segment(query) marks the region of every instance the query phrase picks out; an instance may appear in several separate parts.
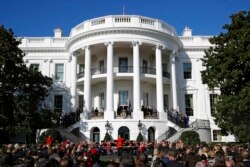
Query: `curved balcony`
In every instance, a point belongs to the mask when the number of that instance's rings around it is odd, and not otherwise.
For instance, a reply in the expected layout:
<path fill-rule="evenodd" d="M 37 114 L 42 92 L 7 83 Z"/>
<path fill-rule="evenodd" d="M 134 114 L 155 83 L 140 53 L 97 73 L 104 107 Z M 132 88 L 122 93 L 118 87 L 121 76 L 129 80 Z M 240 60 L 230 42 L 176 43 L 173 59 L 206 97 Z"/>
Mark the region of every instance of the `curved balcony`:
<path fill-rule="evenodd" d="M 159 114 L 157 110 L 153 108 L 147 107 L 142 106 L 141 110 L 142 110 L 144 117 L 144 119 L 159 119 Z"/>
<path fill-rule="evenodd" d="M 156 73 L 156 69 L 155 68 L 145 67 L 140 67 L 140 72 L 143 74 L 151 74 L 155 75 Z"/>
<path fill-rule="evenodd" d="M 107 74 L 105 73 L 107 73 L 107 69 L 105 68 L 92 68 L 91 71 L 91 75 Z"/>
<path fill-rule="evenodd" d="M 118 67 L 114 67 L 114 73 L 133 73 L 133 66 L 120 66 Z M 140 73 L 143 74 L 149 74 L 156 75 L 156 68 L 146 67 L 140 67 Z M 107 73 L 107 69 L 105 68 L 92 68 L 91 71 L 91 75 L 96 75 L 105 74 Z M 168 78 L 166 79 L 170 79 L 170 73 L 166 71 L 161 72 L 163 73 L 163 77 Z M 85 78 L 84 77 L 84 71 L 81 72 L 77 74 L 77 79 Z"/>
<path fill-rule="evenodd" d="M 114 67 L 114 73 L 133 73 L 133 66 L 120 66 L 118 67 Z"/>

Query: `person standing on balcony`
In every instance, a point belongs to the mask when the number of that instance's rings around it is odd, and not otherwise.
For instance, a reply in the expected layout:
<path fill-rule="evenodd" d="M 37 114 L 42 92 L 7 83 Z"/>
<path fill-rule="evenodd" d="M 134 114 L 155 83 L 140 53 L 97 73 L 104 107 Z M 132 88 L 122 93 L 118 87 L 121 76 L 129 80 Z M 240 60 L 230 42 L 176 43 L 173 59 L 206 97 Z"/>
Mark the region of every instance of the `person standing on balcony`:
<path fill-rule="evenodd" d="M 94 109 L 95 115 L 96 116 L 98 116 L 98 112 L 99 112 L 97 108 L 97 106 L 95 110 Z"/>

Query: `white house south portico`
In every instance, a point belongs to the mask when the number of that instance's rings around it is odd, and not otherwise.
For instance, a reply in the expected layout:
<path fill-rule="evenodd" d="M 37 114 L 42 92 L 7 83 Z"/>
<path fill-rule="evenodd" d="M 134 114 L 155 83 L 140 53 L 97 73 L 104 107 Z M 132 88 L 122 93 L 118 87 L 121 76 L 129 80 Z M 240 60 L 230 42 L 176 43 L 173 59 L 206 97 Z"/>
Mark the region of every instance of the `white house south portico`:
<path fill-rule="evenodd" d="M 97 108 L 99 111 L 103 110 L 104 114 L 103 119 L 108 121 L 112 124 L 112 120 L 123 119 L 117 111 L 121 106 L 126 110 L 131 107 L 130 112 L 125 114 L 130 116 L 125 119 L 130 119 L 136 126 L 139 120 L 144 120 L 144 112 L 141 110 L 142 106 L 149 107 L 157 111 L 159 116 L 156 120 L 164 120 L 164 125 L 161 127 L 167 127 L 167 114 L 164 108 L 163 90 L 164 84 L 170 88 L 170 78 L 169 71 L 170 53 L 183 47 L 177 36 L 174 29 L 162 22 L 155 20 L 143 18 L 136 16 L 107 16 L 109 17 L 100 18 L 84 22 L 72 29 L 71 34 L 73 40 L 68 42 L 69 49 L 73 52 L 77 52 L 77 61 L 80 65 L 80 59 L 84 60 L 84 77 L 77 80 L 77 85 L 83 83 L 84 107 L 83 111 L 88 113 L 85 119 L 88 120 L 93 116 L 93 109 Z M 100 106 L 102 100 L 100 94 L 104 94 L 104 105 Z M 99 92 L 93 92 L 98 90 L 98 86 L 106 89 Z M 161 38 L 167 34 L 172 39 Z M 147 85 L 148 92 L 143 92 L 145 85 Z M 162 67 L 163 61 L 166 65 L 164 71 Z M 90 23 L 93 27 L 85 30 Z M 78 101 L 76 97 L 72 96 L 73 101 Z M 130 138 L 135 140 L 137 134 Z M 93 67 L 97 70 L 93 74 Z M 73 39 L 76 34 L 78 39 Z M 169 75 L 163 76 L 164 72 Z M 143 24 L 147 27 L 141 28 Z M 73 78 L 72 84 L 76 80 Z M 176 92 L 170 94 L 176 95 Z M 76 72 L 73 76 L 77 76 Z M 172 92 L 169 88 L 168 92 Z M 95 25 L 99 28 L 94 28 Z M 93 58 L 98 59 L 93 61 Z M 78 33 L 80 31 L 85 33 Z M 94 37 L 90 38 L 92 34 Z M 80 37 L 87 36 L 88 33 L 88 37 Z M 172 101 L 178 101 L 176 99 Z"/>
<path fill-rule="evenodd" d="M 212 141 L 213 130 L 219 130 L 210 114 L 211 103 L 207 106 L 195 105 L 204 100 L 206 104 L 211 102 L 210 93 L 200 81 L 199 74 L 195 73 L 201 62 L 197 61 L 204 56 L 204 50 L 211 46 L 207 38 L 202 37 L 196 38 L 191 35 L 189 29 L 185 31 L 186 35 L 178 37 L 173 27 L 157 19 L 133 15 L 113 15 L 87 20 L 72 28 L 69 37 L 62 37 L 62 32 L 57 28 L 54 38 L 23 38 L 20 46 L 26 53 L 27 66 L 37 64 L 44 75 L 54 78 L 54 88 L 45 102 L 47 107 L 62 113 L 74 111 L 82 109 L 81 119 L 67 130 L 78 129 L 84 139 L 100 142 L 104 137 L 107 130 L 114 140 L 121 133 L 127 140 L 136 140 L 140 130 L 145 140 L 150 141 L 167 139 L 171 128 L 179 131 L 181 127 L 169 119 L 168 111 L 177 110 L 179 115 L 184 116 L 188 114 L 190 120 L 189 124 L 196 123 L 198 119 L 209 124 L 199 131 L 200 135 Z M 196 99 L 200 95 L 200 91 L 204 92 L 204 99 Z M 50 62 L 44 62 L 47 58 Z"/>

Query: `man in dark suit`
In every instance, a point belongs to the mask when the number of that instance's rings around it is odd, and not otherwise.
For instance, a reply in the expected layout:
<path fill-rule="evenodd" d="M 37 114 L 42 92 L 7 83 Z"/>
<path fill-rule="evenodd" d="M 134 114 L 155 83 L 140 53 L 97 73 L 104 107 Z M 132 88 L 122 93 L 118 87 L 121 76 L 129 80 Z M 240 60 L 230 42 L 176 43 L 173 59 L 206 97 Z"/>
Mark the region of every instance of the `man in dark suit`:
<path fill-rule="evenodd" d="M 171 149 L 173 148 L 169 149 L 168 154 L 169 161 L 167 162 L 166 166 L 169 167 L 183 167 L 183 166 L 180 162 L 176 161 L 178 153 L 176 149 Z"/>

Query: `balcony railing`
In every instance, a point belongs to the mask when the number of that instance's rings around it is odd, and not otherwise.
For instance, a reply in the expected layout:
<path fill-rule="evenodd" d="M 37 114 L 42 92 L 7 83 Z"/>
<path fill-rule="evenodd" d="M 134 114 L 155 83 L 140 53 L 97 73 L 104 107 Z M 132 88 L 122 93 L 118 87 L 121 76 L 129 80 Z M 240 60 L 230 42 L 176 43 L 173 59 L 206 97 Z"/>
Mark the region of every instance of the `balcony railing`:
<path fill-rule="evenodd" d="M 137 28 L 154 30 L 171 35 L 172 36 L 176 36 L 176 32 L 174 28 L 171 26 L 160 20 L 152 18 L 140 16 L 132 15 L 114 15 L 110 16 L 106 16 L 92 19 L 84 21 L 75 27 L 71 30 L 70 35 L 71 37 L 76 36 L 79 34 L 84 33 L 98 29 L 104 28 L 103 29 L 107 28 L 126 27 Z"/>
<path fill-rule="evenodd" d="M 77 79 L 84 78 L 85 73 L 84 72 L 84 71 L 81 72 L 77 74 Z"/>
<path fill-rule="evenodd" d="M 133 73 L 133 66 L 120 66 L 115 68 L 118 69 L 117 73 Z"/>
<path fill-rule="evenodd" d="M 141 72 L 141 73 L 146 74 L 151 74 L 156 75 L 156 69 L 154 68 L 150 68 L 142 67 L 140 68 Z M 170 73 L 166 71 L 161 72 L 163 73 L 163 77 L 170 79 Z"/>
<path fill-rule="evenodd" d="M 141 73 L 146 74 L 151 74 L 155 75 L 156 73 L 156 69 L 154 68 L 144 67 L 140 67 Z"/>
<path fill-rule="evenodd" d="M 133 73 L 133 66 L 120 66 L 118 67 L 114 67 L 114 73 Z M 149 74 L 156 75 L 156 70 L 155 68 L 147 67 L 140 67 L 140 72 L 143 74 Z M 92 68 L 91 71 L 91 75 L 107 74 L 105 73 L 107 73 L 107 69 L 105 68 Z M 77 79 L 84 78 L 85 73 L 84 72 L 84 71 L 81 72 L 77 74 Z M 161 72 L 163 73 L 163 77 L 170 79 L 170 73 L 166 71 Z"/>
<path fill-rule="evenodd" d="M 107 73 L 107 72 L 106 68 L 95 68 L 91 69 L 91 75 L 96 75 L 103 74 Z"/>
<path fill-rule="evenodd" d="M 142 106 L 141 110 L 143 111 L 144 119 L 158 119 L 159 118 L 159 114 L 157 110 L 153 108 L 147 107 Z"/>
<path fill-rule="evenodd" d="M 163 77 L 170 79 L 170 73 L 166 71 L 163 71 Z"/>

